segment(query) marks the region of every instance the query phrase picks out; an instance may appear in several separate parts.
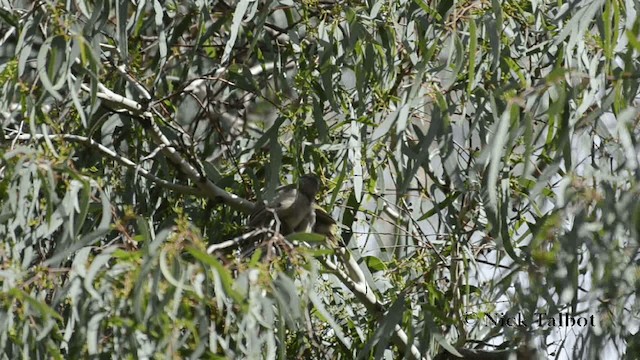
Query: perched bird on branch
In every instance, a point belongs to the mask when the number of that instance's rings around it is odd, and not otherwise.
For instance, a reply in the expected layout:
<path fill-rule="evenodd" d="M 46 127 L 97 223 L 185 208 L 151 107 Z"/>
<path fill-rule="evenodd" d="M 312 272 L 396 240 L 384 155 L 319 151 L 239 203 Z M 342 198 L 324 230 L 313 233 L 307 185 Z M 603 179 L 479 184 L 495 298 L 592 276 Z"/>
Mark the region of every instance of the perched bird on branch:
<path fill-rule="evenodd" d="M 315 209 L 315 223 L 313 227 L 313 232 L 325 236 L 327 243 L 332 245 L 332 247 L 336 247 L 343 246 L 342 240 L 339 236 L 338 232 L 339 232 L 337 223 L 324 209 L 317 205 L 316 204 Z"/>
<path fill-rule="evenodd" d="M 250 218 L 249 223 L 249 227 L 255 229 L 269 227 L 274 227 L 275 232 L 285 236 L 292 233 L 299 232 L 312 232 L 316 222 L 316 213 L 314 204 L 316 195 L 320 187 L 320 182 L 317 176 L 312 174 L 305 174 L 300 179 L 297 185 L 293 184 L 284 186 L 277 189 L 277 193 L 273 200 L 261 205 L 257 206 Z"/>
<path fill-rule="evenodd" d="M 285 236 L 295 233 L 313 233 L 324 235 L 328 244 L 332 248 L 338 248 L 343 246 L 339 236 L 337 223 L 325 210 L 315 203 L 315 197 L 320 187 L 320 181 L 315 174 L 307 174 L 302 176 L 297 184 L 292 184 L 276 188 L 276 194 L 272 200 L 257 205 L 250 216 L 248 224 L 249 231 L 242 235 L 228 241 L 210 246 L 207 252 L 212 253 L 219 250 L 233 248 L 240 245 L 240 253 L 244 256 L 251 253 L 258 247 L 265 245 L 269 247 L 275 243 L 271 242 L 278 239 L 283 240 Z"/>
<path fill-rule="evenodd" d="M 240 247 L 239 256 L 244 257 L 253 253 L 259 246 L 267 250 L 267 257 L 279 248 L 291 248 L 292 244 L 286 241 L 284 237 L 293 233 L 312 233 L 324 235 L 327 247 L 334 250 L 337 257 L 351 280 L 359 284 L 366 284 L 365 277 L 357 262 L 342 240 L 337 222 L 323 209 L 315 203 L 315 197 L 320 187 L 320 182 L 317 176 L 312 174 L 307 174 L 302 176 L 297 184 L 283 186 L 277 189 L 277 193 L 273 200 L 257 205 L 250 217 L 248 226 L 250 231 L 236 238 L 217 244 L 212 245 L 207 249 L 208 253 Z M 327 264 L 332 260 L 327 259 Z"/>

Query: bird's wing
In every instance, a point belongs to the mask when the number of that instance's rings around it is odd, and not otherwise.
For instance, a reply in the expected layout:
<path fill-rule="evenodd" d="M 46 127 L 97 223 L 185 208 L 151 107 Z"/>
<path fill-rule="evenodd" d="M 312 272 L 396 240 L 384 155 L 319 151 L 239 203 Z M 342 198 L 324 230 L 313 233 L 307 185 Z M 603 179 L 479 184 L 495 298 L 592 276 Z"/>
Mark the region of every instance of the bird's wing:
<path fill-rule="evenodd" d="M 318 205 L 315 205 L 314 207 L 316 219 L 316 222 L 322 223 L 323 225 L 330 226 L 335 225 L 336 223 L 335 219 L 334 219 L 322 208 Z"/>
<path fill-rule="evenodd" d="M 272 213 L 269 212 L 269 209 L 277 211 L 281 215 L 286 215 L 287 213 L 286 209 L 289 209 L 295 201 L 297 194 L 297 190 L 294 184 L 278 187 L 276 196 L 270 201 L 266 203 L 258 204 L 255 207 L 249 218 L 249 227 L 254 227 L 267 226 L 268 222 L 272 220 Z"/>
<path fill-rule="evenodd" d="M 288 186 L 281 187 L 273 200 L 269 202 L 267 206 L 278 211 L 287 209 L 291 207 L 294 203 L 298 195 L 298 191 L 295 185 L 286 185 Z"/>
<path fill-rule="evenodd" d="M 263 222 L 266 220 L 267 216 L 267 211 L 264 203 L 260 204 L 256 204 L 255 208 L 254 209 L 249 218 L 249 221 L 248 226 L 251 227 L 255 227 L 264 226 Z"/>

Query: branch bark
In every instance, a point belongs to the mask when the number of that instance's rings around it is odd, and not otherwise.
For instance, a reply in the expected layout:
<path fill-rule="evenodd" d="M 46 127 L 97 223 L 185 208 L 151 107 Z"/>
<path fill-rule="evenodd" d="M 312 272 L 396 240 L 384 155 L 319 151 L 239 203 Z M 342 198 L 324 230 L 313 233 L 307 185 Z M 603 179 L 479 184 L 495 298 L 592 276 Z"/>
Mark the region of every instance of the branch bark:
<path fill-rule="evenodd" d="M 254 203 L 222 189 L 205 177 L 186 160 L 182 156 L 172 145 L 168 138 L 164 135 L 156 123 L 153 114 L 145 108 L 142 104 L 118 94 L 105 87 L 102 83 L 99 83 L 97 96 L 107 102 L 113 107 L 128 112 L 141 123 L 148 132 L 152 140 L 161 148 L 160 152 L 169 160 L 198 187 L 204 196 L 214 199 L 222 201 L 236 210 L 249 214 L 254 208 Z M 90 87 L 83 85 L 81 87 L 84 91 L 91 92 Z"/>

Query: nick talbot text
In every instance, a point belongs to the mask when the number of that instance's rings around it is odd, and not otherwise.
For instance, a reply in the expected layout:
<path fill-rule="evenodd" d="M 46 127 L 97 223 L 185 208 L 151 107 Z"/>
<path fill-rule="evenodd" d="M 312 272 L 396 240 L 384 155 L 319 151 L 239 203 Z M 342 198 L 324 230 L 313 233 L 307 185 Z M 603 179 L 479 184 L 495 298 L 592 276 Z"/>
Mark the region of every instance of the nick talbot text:
<path fill-rule="evenodd" d="M 465 323 L 470 324 L 480 321 L 484 321 L 487 326 L 514 327 L 527 327 L 531 325 L 539 327 L 595 327 L 595 319 L 594 315 L 576 316 L 570 313 L 560 313 L 551 315 L 547 313 L 534 313 L 531 318 L 526 318 L 521 313 L 511 314 L 502 313 L 496 314 L 485 313 L 481 314 L 472 313 L 465 316 Z"/>

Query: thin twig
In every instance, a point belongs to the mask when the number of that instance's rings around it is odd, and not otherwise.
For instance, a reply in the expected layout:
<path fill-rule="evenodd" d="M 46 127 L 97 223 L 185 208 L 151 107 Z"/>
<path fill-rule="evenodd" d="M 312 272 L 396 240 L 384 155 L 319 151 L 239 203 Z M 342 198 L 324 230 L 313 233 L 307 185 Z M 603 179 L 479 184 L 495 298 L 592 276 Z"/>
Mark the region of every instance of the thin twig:
<path fill-rule="evenodd" d="M 53 135 L 48 135 L 49 138 L 54 139 L 61 139 L 69 141 L 85 143 L 111 158 L 130 168 L 134 169 L 144 177 L 161 186 L 184 194 L 201 196 L 205 194 L 203 191 L 197 188 L 176 184 L 160 178 L 147 171 L 131 160 L 120 155 L 103 145 L 90 138 L 71 134 L 55 134 Z M 13 141 L 22 140 L 43 140 L 46 136 L 43 134 L 38 134 L 34 135 L 28 134 L 20 134 L 18 130 L 10 130 L 18 134 L 13 139 Z"/>

